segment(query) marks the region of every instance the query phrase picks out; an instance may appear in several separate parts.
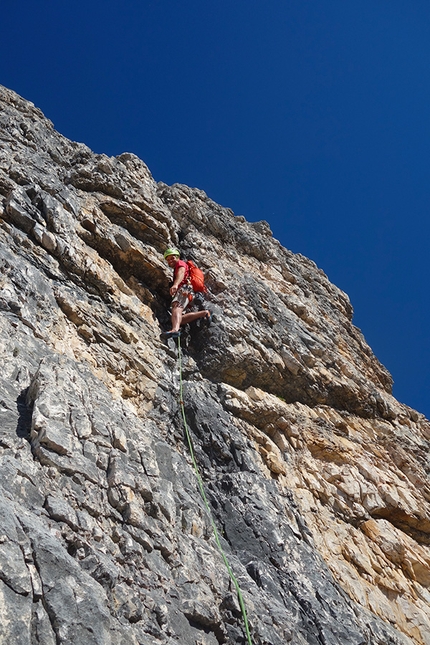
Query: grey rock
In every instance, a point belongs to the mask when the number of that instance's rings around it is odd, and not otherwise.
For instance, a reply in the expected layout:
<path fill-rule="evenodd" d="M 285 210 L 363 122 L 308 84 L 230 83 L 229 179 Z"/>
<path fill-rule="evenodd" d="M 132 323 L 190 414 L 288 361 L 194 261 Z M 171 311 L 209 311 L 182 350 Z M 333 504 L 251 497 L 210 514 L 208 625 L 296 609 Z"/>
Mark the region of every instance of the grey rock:
<path fill-rule="evenodd" d="M 215 203 L 197 189 L 155 183 L 145 163 L 129 152 L 110 159 L 61 136 L 37 108 L 6 88 L 0 87 L 0 602 L 0 642 L 28 645 L 150 645 L 247 643 L 240 603 L 225 560 L 241 589 L 254 645 L 313 644 L 429 645 L 430 621 L 428 585 L 430 519 L 429 448 L 430 422 L 391 397 L 392 380 L 353 323 L 350 300 L 307 258 L 290 252 L 273 239 L 268 222 L 252 223 Z M 181 338 L 182 376 L 180 380 L 177 342 L 164 343 L 159 333 L 169 324 L 169 274 L 161 254 L 169 245 L 177 245 L 205 271 L 213 325 L 188 325 Z"/>

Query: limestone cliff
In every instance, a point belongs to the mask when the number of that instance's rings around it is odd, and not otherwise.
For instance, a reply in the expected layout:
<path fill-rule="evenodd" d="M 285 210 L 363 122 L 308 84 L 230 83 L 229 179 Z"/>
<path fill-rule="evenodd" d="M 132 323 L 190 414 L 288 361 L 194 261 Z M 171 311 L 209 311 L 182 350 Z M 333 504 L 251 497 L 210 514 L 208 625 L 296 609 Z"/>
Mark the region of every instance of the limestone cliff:
<path fill-rule="evenodd" d="M 172 243 L 205 270 L 214 324 L 195 323 L 182 335 L 184 404 L 199 467 L 226 554 L 242 589 L 254 645 L 315 644 L 430 644 L 430 550 L 429 421 L 391 396 L 391 378 L 353 324 L 350 301 L 310 259 L 289 252 L 273 238 L 267 222 L 250 223 L 210 200 L 201 190 L 155 183 L 145 163 L 129 152 L 112 159 L 62 137 L 36 107 L 5 88 L 0 90 L 0 643 L 19 645 L 206 645 L 246 643 L 238 601 L 215 541 L 186 445 L 180 412 L 178 357 L 175 341 L 164 341 L 161 332 L 168 327 L 169 271 L 161 254 Z"/>

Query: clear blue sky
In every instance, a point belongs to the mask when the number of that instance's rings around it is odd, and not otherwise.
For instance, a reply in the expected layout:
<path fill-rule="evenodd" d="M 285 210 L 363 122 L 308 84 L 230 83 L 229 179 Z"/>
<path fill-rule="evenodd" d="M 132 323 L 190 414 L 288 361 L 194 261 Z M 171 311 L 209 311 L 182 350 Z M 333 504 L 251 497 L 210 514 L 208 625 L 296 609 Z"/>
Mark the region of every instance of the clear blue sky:
<path fill-rule="evenodd" d="M 198 0 L 60 0 L 17 1 L 2 7 L 0 50 L 0 82 L 38 105 L 62 134 L 112 156 L 132 150 L 148 164 L 156 180 L 185 183 L 205 190 L 211 198 L 253 221 L 266 218 L 282 244 L 313 259 L 352 300 L 355 321 L 376 354 L 393 375 L 395 397 L 429 416 L 430 346 L 428 323 L 430 156 L 430 5 L 428 0 Z"/>

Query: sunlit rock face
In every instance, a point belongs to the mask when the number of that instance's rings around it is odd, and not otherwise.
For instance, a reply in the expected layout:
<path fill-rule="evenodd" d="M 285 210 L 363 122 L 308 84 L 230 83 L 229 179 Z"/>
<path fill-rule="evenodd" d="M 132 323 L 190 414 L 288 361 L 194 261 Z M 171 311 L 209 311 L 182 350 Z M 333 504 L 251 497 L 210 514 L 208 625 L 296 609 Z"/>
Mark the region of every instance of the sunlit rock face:
<path fill-rule="evenodd" d="M 391 378 L 353 324 L 350 301 L 311 260 L 286 250 L 273 238 L 267 222 L 250 223 L 211 201 L 201 190 L 155 183 L 145 163 L 129 152 L 110 159 L 62 137 L 38 109 L 9 90 L 0 87 L 0 643 L 23 645 L 195 645 L 247 643 L 237 596 L 214 538 L 184 435 L 179 394 L 178 349 L 174 340 L 164 341 L 161 332 L 169 327 L 169 271 L 161 252 L 173 244 L 204 270 L 209 291 L 206 305 L 215 313 L 212 326 L 194 322 L 182 335 L 183 403 L 199 468 L 223 548 L 241 588 L 254 645 L 314 644 L 345 645 L 430 644 L 430 602 L 429 421 L 391 396 Z"/>

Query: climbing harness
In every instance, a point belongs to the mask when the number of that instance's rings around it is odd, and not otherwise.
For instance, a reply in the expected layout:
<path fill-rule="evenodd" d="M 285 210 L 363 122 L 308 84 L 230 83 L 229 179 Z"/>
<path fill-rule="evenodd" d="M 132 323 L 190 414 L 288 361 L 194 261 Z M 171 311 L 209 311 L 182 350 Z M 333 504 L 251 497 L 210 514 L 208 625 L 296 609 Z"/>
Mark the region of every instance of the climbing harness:
<path fill-rule="evenodd" d="M 199 489 L 211 523 L 216 543 L 226 567 L 231 580 L 235 587 L 242 614 L 246 634 L 248 645 L 253 645 L 252 643 L 244 601 L 241 590 L 222 547 L 217 529 L 205 492 L 203 483 L 196 460 L 191 437 L 186 418 L 183 396 L 182 361 L 181 341 L 179 336 L 177 339 L 179 371 L 179 400 L 186 437 L 193 465 L 196 475 Z"/>

